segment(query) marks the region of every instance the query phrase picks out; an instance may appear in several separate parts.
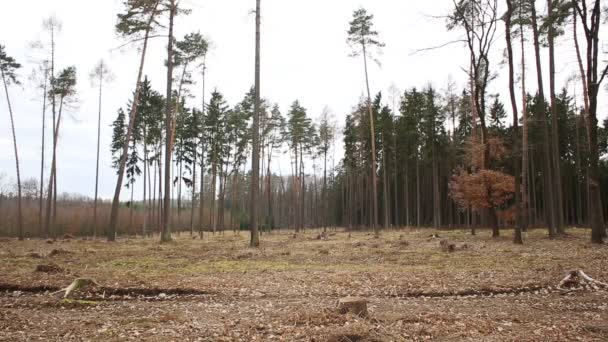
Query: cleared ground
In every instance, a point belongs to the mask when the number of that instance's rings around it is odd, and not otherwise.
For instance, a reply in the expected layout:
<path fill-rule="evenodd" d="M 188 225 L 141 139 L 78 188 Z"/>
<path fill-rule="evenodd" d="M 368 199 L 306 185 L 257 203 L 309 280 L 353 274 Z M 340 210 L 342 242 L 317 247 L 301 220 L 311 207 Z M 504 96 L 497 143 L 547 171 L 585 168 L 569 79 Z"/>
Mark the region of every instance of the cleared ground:
<path fill-rule="evenodd" d="M 546 239 L 544 230 L 527 233 L 525 246 L 512 245 L 508 231 L 501 239 L 492 239 L 485 230 L 473 237 L 462 231 L 438 231 L 440 238 L 429 237 L 435 230 L 405 230 L 384 232 L 378 240 L 366 232 L 330 232 L 327 240 L 317 240 L 318 231 L 307 231 L 296 236 L 291 231 L 263 235 L 260 250 L 247 249 L 248 234 L 206 235 L 202 241 L 183 234 L 170 244 L 160 245 L 156 239 L 124 239 L 114 243 L 75 239 L 55 242 L 3 240 L 0 245 L 0 340 L 120 340 L 279 341 L 392 341 L 425 340 L 524 341 L 591 340 L 604 341 L 608 339 L 608 291 L 591 289 L 564 294 L 554 288 L 568 269 L 581 269 L 597 280 L 608 281 L 608 246 L 594 246 L 588 243 L 588 231 L 571 230 L 569 236 L 558 240 Z M 337 299 L 347 296 L 363 297 L 369 301 L 369 318 L 338 314 L 335 310 Z M 67 301 L 48 293 L 66 286 L 78 277 L 93 278 L 100 284 L 74 294 L 74 300 Z M 458 250 L 451 253 L 442 251 L 439 245 L 443 238 L 455 243 Z"/>

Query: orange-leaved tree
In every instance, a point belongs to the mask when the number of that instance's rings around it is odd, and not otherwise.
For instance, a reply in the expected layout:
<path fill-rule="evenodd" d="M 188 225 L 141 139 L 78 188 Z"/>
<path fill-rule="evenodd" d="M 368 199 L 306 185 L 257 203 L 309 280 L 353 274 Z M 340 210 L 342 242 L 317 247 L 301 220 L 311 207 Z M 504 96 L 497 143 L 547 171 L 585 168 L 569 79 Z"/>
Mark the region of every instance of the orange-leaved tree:
<path fill-rule="evenodd" d="M 469 208 L 477 212 L 488 210 L 494 238 L 499 236 L 498 217 L 498 211 L 505 208 L 513 197 L 515 189 L 515 181 L 514 177 L 501 171 L 494 170 L 480 167 L 484 164 L 484 147 L 476 138 L 471 138 L 467 144 L 466 159 L 467 166 L 457 168 L 449 184 L 450 196 L 460 208 L 465 209 Z M 490 160 L 485 165 L 497 164 L 506 156 L 507 151 L 500 139 L 496 137 L 489 137 L 487 141 Z"/>

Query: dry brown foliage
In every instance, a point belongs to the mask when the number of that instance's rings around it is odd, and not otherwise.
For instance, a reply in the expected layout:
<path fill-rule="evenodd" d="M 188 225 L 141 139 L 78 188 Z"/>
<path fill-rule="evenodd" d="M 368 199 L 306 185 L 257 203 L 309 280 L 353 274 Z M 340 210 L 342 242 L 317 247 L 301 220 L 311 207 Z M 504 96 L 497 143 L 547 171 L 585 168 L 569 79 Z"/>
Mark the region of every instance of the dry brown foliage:
<path fill-rule="evenodd" d="M 476 169 L 481 169 L 484 164 L 484 155 L 485 145 L 481 143 L 480 138 L 473 136 L 468 139 L 466 146 L 466 160 L 467 164 Z M 503 142 L 499 137 L 493 136 L 489 136 L 486 142 L 489 150 L 489 156 L 491 160 L 500 161 L 507 155 L 508 151 Z"/>
<path fill-rule="evenodd" d="M 514 196 L 515 186 L 515 181 L 513 176 L 498 171 L 488 170 L 481 170 L 474 173 L 470 173 L 463 169 L 459 169 L 453 176 L 449 185 L 450 195 L 455 202 L 462 208 L 467 208 L 470 206 L 473 210 L 477 211 L 490 208 L 497 208 L 503 205 Z"/>

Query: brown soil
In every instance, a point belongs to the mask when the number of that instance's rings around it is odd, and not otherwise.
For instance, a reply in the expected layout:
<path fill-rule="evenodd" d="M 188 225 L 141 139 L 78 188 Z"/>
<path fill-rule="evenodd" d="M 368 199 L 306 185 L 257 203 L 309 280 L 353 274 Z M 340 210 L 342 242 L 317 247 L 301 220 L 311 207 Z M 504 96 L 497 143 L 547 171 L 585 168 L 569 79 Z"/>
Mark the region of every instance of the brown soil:
<path fill-rule="evenodd" d="M 262 246 L 258 251 L 247 248 L 247 234 L 206 235 L 204 240 L 194 240 L 184 233 L 171 244 L 160 245 L 156 239 L 122 239 L 115 243 L 77 240 L 57 242 L 51 245 L 42 240 L 0 242 L 0 341 L 81 339 L 103 341 L 143 340 L 224 341 L 384 341 L 429 340 L 511 341 L 608 340 L 608 291 L 581 290 L 564 294 L 554 288 L 569 269 L 581 269 L 599 281 L 608 281 L 608 247 L 590 245 L 586 231 L 573 230 L 569 239 L 548 240 L 544 231 L 530 232 L 524 246 L 513 245 L 508 237 L 493 240 L 486 234 L 474 237 L 459 231 L 440 231 L 440 237 L 460 246 L 466 243 L 468 248 L 450 254 L 440 250 L 440 239 L 429 238 L 432 231 L 401 230 L 397 232 L 384 232 L 379 240 L 365 232 L 329 234 L 326 240 L 318 240 L 319 231 L 309 231 L 294 238 L 292 231 L 262 235 Z M 367 299 L 369 314 L 367 318 L 339 314 L 336 308 L 338 299 L 349 296 Z M 65 287 L 78 277 L 94 278 L 100 285 L 76 293 L 67 301 L 49 294 Z M 37 265 L 52 263 L 64 270 L 58 273 L 35 272 Z M 45 261 L 27 256 L 32 252 L 47 256 Z M 48 256 L 53 249 L 70 252 Z"/>

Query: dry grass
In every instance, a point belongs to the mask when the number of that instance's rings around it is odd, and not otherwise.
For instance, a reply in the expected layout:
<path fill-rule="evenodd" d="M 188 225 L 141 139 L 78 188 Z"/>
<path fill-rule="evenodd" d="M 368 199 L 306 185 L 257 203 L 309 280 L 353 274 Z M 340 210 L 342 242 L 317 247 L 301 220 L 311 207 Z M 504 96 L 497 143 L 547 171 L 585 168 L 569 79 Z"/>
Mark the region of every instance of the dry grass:
<path fill-rule="evenodd" d="M 326 240 L 317 240 L 318 231 L 308 231 L 293 238 L 293 231 L 263 235 L 261 249 L 247 248 L 248 234 L 206 235 L 202 241 L 183 234 L 173 243 L 161 245 L 154 239 L 122 239 L 112 244 L 101 241 L 71 240 L 48 244 L 38 240 L 0 242 L 0 283 L 24 286 L 64 287 L 76 277 L 91 277 L 103 286 L 115 288 L 152 288 L 169 293 L 171 289 L 196 290 L 209 296 L 178 295 L 154 299 L 103 301 L 96 305 L 69 305 L 69 312 L 57 310 L 57 300 L 41 294 L 0 296 L 0 331 L 6 331 L 12 339 L 19 339 L 18 326 L 30 326 L 25 338 L 35 339 L 39 330 L 57 338 L 69 333 L 99 340 L 121 340 L 129 337 L 162 340 L 181 338 L 214 341 L 252 340 L 361 341 L 412 340 L 536 340 L 542 336 L 545 340 L 606 338 L 608 311 L 606 292 L 583 292 L 565 297 L 551 291 L 567 270 L 579 268 L 599 280 L 608 280 L 608 247 L 588 244 L 587 231 L 572 230 L 570 238 L 547 240 L 544 230 L 529 232 L 524 246 L 513 245 L 509 236 L 493 240 L 486 231 L 474 237 L 460 231 L 439 231 L 440 238 L 430 238 L 434 230 L 385 231 L 379 240 L 365 232 L 332 232 Z M 370 300 L 370 319 L 338 315 L 334 310 L 337 299 L 347 296 L 363 297 Z M 449 253 L 439 247 L 443 238 L 459 246 L 466 243 L 468 248 Z M 37 265 L 52 263 L 64 271 L 57 273 L 35 272 Z M 63 322 L 51 328 L 45 325 L 45 318 Z M 509 293 L 508 289 L 524 289 L 522 294 Z M 69 252 L 49 256 L 53 249 Z M 43 260 L 33 257 L 34 253 L 44 256 Z M 544 290 L 525 290 L 538 287 Z"/>

